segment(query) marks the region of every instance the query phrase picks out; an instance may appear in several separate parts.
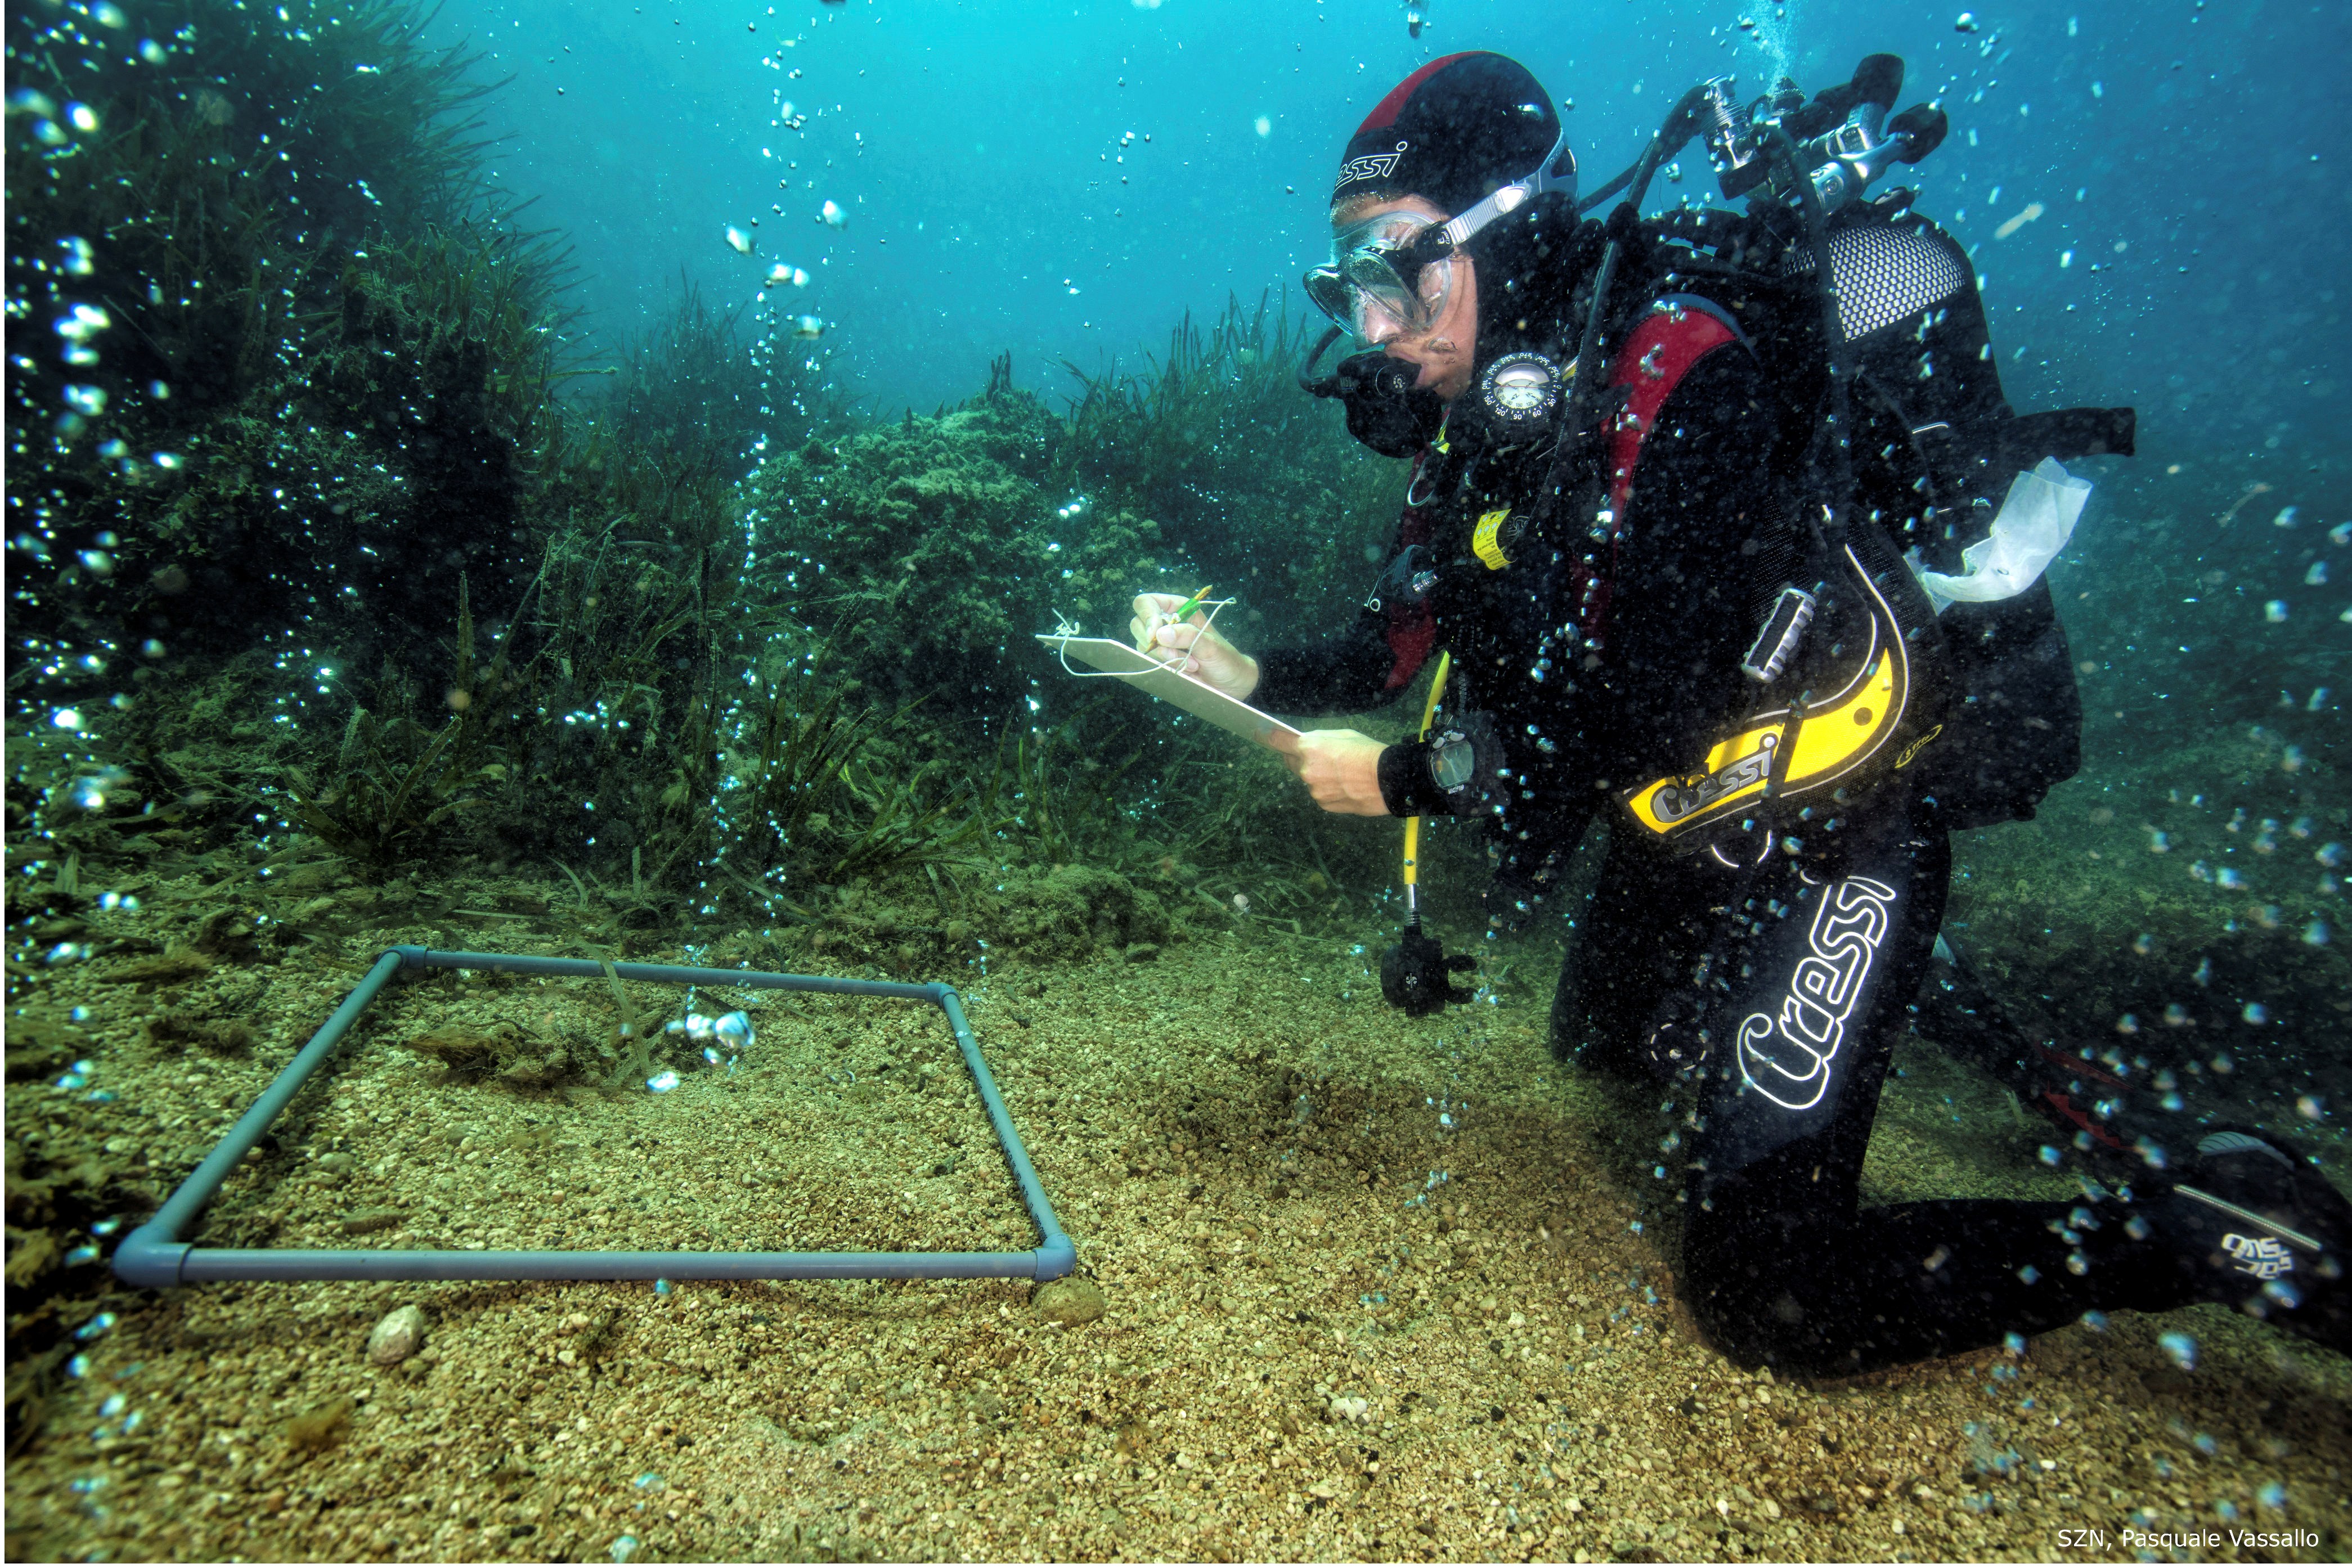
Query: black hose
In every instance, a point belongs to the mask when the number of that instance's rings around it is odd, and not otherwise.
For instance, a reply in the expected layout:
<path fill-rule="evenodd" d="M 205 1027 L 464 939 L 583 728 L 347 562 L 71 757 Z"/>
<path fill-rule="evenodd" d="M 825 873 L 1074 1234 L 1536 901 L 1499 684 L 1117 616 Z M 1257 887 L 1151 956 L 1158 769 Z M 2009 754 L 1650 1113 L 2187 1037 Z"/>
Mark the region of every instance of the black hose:
<path fill-rule="evenodd" d="M 1638 161 L 1579 203 L 1577 209 L 1580 215 L 1585 214 L 1603 204 L 1612 196 L 1631 184 L 1640 165 Z"/>
<path fill-rule="evenodd" d="M 1829 514 L 1823 539 L 1833 550 L 1843 546 L 1853 486 L 1851 444 L 1851 370 L 1841 318 L 1825 212 L 1817 191 L 1799 163 L 1793 141 L 1778 124 L 1765 126 L 1768 143 L 1787 170 L 1815 265 L 1815 276 L 1822 303 L 1824 348 L 1830 376 L 1828 424 L 1832 448 Z"/>
<path fill-rule="evenodd" d="M 1595 272 L 1593 291 L 1576 361 L 1578 371 L 1563 419 L 1559 455 L 1564 457 L 1568 436 L 1580 431 L 1604 378 L 1597 362 L 1603 316 L 1622 243 L 1612 235 L 1606 246 Z M 1620 189 L 1630 188 L 1625 203 L 1636 214 L 1658 168 L 1697 132 L 1692 111 L 1706 94 L 1704 83 L 1691 88 L 1670 111 L 1633 167 L 1579 207 L 1580 214 L 1600 204 Z M 1556 494 L 1560 456 L 1557 456 L 1547 491 Z M 1670 143 L 1668 139 L 1679 127 L 1684 133 Z"/>
<path fill-rule="evenodd" d="M 1337 374 L 1317 378 L 1312 373 L 1325 353 L 1342 334 L 1344 329 L 1335 325 L 1328 328 L 1317 341 L 1297 371 L 1297 383 L 1303 391 L 1317 397 L 1338 396 L 1339 387 Z"/>

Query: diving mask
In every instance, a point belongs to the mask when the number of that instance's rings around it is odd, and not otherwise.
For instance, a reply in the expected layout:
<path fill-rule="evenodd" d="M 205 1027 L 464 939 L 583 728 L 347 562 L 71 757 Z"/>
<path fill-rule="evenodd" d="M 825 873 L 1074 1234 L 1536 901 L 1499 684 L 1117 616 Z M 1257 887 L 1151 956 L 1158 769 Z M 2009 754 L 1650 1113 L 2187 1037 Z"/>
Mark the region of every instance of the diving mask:
<path fill-rule="evenodd" d="M 1303 280 L 1308 299 L 1330 319 L 1363 341 L 1376 343 L 1430 331 L 1451 301 L 1455 270 L 1452 258 L 1456 246 L 1437 221 L 1415 213 L 1392 210 L 1354 224 L 1335 233 L 1332 262 L 1311 269 Z"/>
<path fill-rule="evenodd" d="M 1433 220 L 1412 212 L 1391 211 L 1369 217 L 1335 233 L 1332 262 L 1310 270 L 1304 280 L 1307 296 L 1328 319 L 1367 342 L 1378 343 L 1429 331 L 1442 317 L 1455 284 L 1454 255 L 1474 235 L 1537 197 L 1555 193 L 1574 204 L 1577 167 L 1564 131 L 1533 171 L 1498 188 L 1449 220 Z"/>

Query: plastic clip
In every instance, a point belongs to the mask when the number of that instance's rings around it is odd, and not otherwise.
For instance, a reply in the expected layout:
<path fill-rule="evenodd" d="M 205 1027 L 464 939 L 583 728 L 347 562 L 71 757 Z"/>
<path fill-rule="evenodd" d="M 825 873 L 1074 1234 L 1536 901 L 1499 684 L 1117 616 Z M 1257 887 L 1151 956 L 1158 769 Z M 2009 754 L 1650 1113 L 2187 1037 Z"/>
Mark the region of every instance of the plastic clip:
<path fill-rule="evenodd" d="M 1748 678 L 1760 684 L 1775 680 L 1785 671 L 1814 614 L 1817 601 L 1812 594 L 1791 586 L 1783 589 L 1750 649 L 1742 660 L 1739 668 Z"/>

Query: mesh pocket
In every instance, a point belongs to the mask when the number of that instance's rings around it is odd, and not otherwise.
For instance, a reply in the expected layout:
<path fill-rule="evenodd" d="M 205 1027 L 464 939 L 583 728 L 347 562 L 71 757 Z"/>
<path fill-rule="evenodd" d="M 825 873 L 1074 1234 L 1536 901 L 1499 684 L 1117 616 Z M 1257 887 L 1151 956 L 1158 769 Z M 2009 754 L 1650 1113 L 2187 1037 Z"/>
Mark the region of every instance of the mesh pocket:
<path fill-rule="evenodd" d="M 1932 307 L 1966 288 L 1970 276 L 1966 258 L 1948 237 L 1878 223 L 1839 227 L 1829 237 L 1841 326 L 1846 340 L 1851 343 Z M 1800 248 L 1784 266 L 1783 277 L 1798 277 L 1813 272 L 1815 262 L 1809 248 Z"/>

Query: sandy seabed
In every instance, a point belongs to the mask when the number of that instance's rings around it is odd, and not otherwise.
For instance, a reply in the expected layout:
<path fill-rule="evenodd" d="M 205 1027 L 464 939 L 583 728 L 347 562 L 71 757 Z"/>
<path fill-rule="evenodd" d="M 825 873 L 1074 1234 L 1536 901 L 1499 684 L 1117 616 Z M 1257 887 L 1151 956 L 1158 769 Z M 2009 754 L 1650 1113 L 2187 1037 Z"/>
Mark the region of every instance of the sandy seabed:
<path fill-rule="evenodd" d="M 1388 933 L 1307 940 L 1270 927 L 1173 944 L 1150 961 L 998 967 L 951 977 L 1098 1301 L 1012 1281 L 598 1285 L 216 1285 L 134 1293 L 97 1277 L 42 1307 L 73 1322 L 116 1312 L 6 1469 L 10 1560 L 598 1560 L 768 1559 L 2096 1560 L 2340 1560 L 2352 1547 L 2352 1364 L 2213 1308 L 2138 1317 L 1845 1383 L 1779 1381 L 1717 1355 L 1674 1305 L 1674 1182 L 1653 1175 L 1671 1118 L 1655 1090 L 1601 1082 L 1552 1061 L 1542 1040 L 1553 963 L 1523 953 L 1490 1003 L 1416 1022 L 1385 1008 L 1369 969 Z M 693 1071 L 669 1094 L 590 1085 L 536 1091 L 452 1073 L 404 1042 L 449 1030 L 609 1039 L 618 1008 L 604 983 L 444 974 L 390 989 L 204 1220 L 209 1245 L 1019 1250 L 1036 1239 L 941 1016 L 919 1004 L 704 991 L 697 1009 L 746 1008 L 760 1035 L 734 1071 Z M 11 1088 L 6 1131 L 30 1155 L 98 1146 L 163 1191 L 217 1138 L 354 981 L 320 949 L 267 967 L 221 965 L 179 987 L 105 985 L 102 964 L 58 974 L 9 1021 L 90 1009 L 79 1027 L 119 1099 L 103 1107 L 35 1082 Z M 2071 1193 L 2022 1153 L 2042 1139 L 1996 1086 L 1913 1040 L 1899 1054 L 1866 1171 L 1872 1198 Z M 529 920 L 355 930 L 347 956 L 408 940 L 509 951 L 565 951 Z M 249 1020 L 259 1039 L 243 1056 L 158 1051 L 145 1024 L 163 1009 Z M 379 1318 L 414 1303 L 429 1321 L 423 1350 L 388 1367 L 365 1354 Z M 630 986 L 647 1017 L 677 1017 L 683 991 Z M 2158 1343 L 2176 1332 L 2198 1342 L 2193 1371 Z"/>

